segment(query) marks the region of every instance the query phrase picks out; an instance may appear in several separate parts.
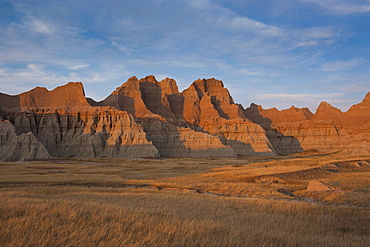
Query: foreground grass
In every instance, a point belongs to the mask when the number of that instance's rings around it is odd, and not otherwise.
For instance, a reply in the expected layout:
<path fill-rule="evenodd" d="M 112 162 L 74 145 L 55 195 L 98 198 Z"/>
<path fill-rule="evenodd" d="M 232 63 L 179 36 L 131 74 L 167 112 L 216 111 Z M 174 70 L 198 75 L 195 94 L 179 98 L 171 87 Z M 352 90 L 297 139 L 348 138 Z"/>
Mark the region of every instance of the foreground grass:
<path fill-rule="evenodd" d="M 365 246 L 370 242 L 369 211 L 364 209 L 317 205 L 299 202 L 276 201 L 263 199 L 253 200 L 230 198 L 223 198 L 192 193 L 179 193 L 173 192 L 124 189 L 79 188 L 81 187 L 61 188 L 48 188 L 6 189 L 1 192 L 0 211 L 0 245 L 5 246 Z"/>
<path fill-rule="evenodd" d="M 370 198 L 369 193 L 370 179 L 368 166 L 357 167 L 343 162 L 348 157 L 326 156 L 306 157 L 258 158 L 252 157 L 232 160 L 218 159 L 119 160 L 115 159 L 89 160 L 66 160 L 55 163 L 42 162 L 20 163 L 0 163 L 0 246 L 367 246 L 370 241 Z M 318 179 L 337 187 L 339 191 L 319 192 L 304 192 L 310 179 Z M 282 189 L 289 191 L 294 195 L 317 199 L 319 203 L 311 203 L 280 193 Z M 208 195 L 205 191 L 213 191 L 231 195 L 229 197 Z M 322 168 L 333 162 L 338 162 L 334 172 Z M 168 191 L 165 186 L 180 189 L 180 191 Z M 357 157 L 364 160 L 370 157 Z M 138 187 L 126 187 L 131 184 Z"/>

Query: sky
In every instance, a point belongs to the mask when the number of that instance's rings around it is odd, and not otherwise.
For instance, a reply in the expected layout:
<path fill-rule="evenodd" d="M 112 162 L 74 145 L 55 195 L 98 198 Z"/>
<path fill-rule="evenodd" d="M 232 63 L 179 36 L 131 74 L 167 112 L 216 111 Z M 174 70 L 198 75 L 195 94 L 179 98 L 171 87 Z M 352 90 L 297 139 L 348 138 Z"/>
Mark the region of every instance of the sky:
<path fill-rule="evenodd" d="M 248 107 L 253 102 L 267 108 L 287 109 L 292 105 L 299 107 L 309 107 L 314 113 L 321 100 L 345 111 L 352 105 L 360 102 L 370 90 L 370 0 L 114 0 L 13 0 L 0 0 L 0 92 L 15 95 L 41 85 L 51 90 L 72 81 L 84 83 L 86 96 L 101 101 L 133 75 L 139 78 L 154 74 L 158 81 L 168 77 L 176 80 L 180 91 L 184 90 L 194 81 L 200 78 L 214 78 L 222 80 L 236 102 Z"/>

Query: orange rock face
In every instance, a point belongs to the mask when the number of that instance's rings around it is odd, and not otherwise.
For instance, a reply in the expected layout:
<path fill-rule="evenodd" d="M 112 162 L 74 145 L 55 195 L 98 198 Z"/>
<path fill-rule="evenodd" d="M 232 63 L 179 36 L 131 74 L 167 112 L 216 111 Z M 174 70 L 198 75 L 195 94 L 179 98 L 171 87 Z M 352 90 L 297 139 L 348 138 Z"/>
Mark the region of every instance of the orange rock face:
<path fill-rule="evenodd" d="M 239 105 L 235 104 L 228 90 L 224 87 L 223 82 L 213 78 L 211 79 L 196 80 L 193 84 L 197 91 L 200 98 L 207 94 L 210 98 L 210 102 L 213 106 L 214 109 L 218 112 L 218 116 L 227 119 L 241 118 L 245 118 L 242 108 Z"/>
<path fill-rule="evenodd" d="M 247 110 L 235 103 L 222 81 L 214 79 L 198 79 L 182 92 L 179 91 L 175 80 L 167 78 L 158 82 L 153 75 L 140 79 L 132 77 L 114 91 L 104 100 L 100 102 L 85 98 L 82 83 L 69 83 L 50 91 L 45 88 L 38 87 L 28 92 L 13 96 L 0 94 L 0 159 L 5 160 L 39 159 L 62 156 L 83 157 L 147 157 L 170 156 L 193 157 L 237 157 L 237 155 L 259 155 L 270 156 L 301 152 L 307 150 L 315 150 L 321 152 L 340 152 L 348 154 L 370 154 L 370 92 L 362 102 L 351 107 L 346 113 L 323 101 L 314 114 L 307 108 L 293 107 L 280 111 L 275 108 L 265 110 L 260 105 L 252 104 Z"/>
<path fill-rule="evenodd" d="M 293 107 L 289 109 L 280 111 L 274 108 L 265 110 L 261 107 L 253 104 L 245 110 L 246 115 L 254 122 L 263 126 L 271 143 L 277 152 L 281 154 L 288 153 L 294 153 L 306 150 L 316 150 L 320 152 L 341 152 L 347 154 L 366 154 L 370 153 L 370 123 L 370 93 L 368 93 L 362 103 L 352 106 L 347 112 L 343 112 L 326 102 L 322 102 L 317 109 L 314 115 L 306 108 L 301 109 Z"/>
<path fill-rule="evenodd" d="M 145 117 L 152 114 L 145 104 L 142 98 L 142 94 L 141 93 L 139 80 L 135 77 L 130 77 L 128 81 L 121 86 L 117 88 L 114 92 L 101 102 L 99 102 L 95 105 L 106 106 L 112 106 L 119 110 L 126 111 L 131 114 L 137 116 L 141 117 Z"/>
<path fill-rule="evenodd" d="M 48 91 L 46 88 L 38 87 L 30 91 L 21 94 L 16 96 L 11 96 L 3 94 L 0 94 L 1 107 L 10 109 L 15 108 L 39 108 L 66 107 L 79 107 L 90 106 L 85 97 L 84 91 L 82 83 L 78 82 L 71 82 L 66 85 L 58 87 L 52 91 Z"/>
<path fill-rule="evenodd" d="M 235 104 L 228 90 L 224 87 L 223 82 L 212 78 L 213 79 L 200 79 L 194 82 L 188 89 L 184 90 L 181 94 L 184 98 L 183 116 L 186 121 L 199 127 L 203 131 L 205 131 L 213 135 L 218 136 L 224 145 L 230 146 L 236 154 L 243 155 L 277 155 L 271 146 L 269 140 L 267 139 L 265 130 L 258 125 L 253 123 L 244 115 L 242 106 Z"/>
<path fill-rule="evenodd" d="M 248 120 L 239 118 L 235 119 L 226 119 L 218 117 L 219 118 L 209 118 L 201 121 L 201 125 L 202 129 L 207 132 L 219 137 L 223 144 L 230 146 L 234 150 L 236 154 L 242 155 L 261 156 L 273 156 L 277 155 L 276 151 L 272 147 L 264 129 L 257 124 L 252 123 Z"/>
<path fill-rule="evenodd" d="M 131 78 L 102 102 L 97 103 L 97 105 L 109 105 L 129 112 L 134 115 L 136 121 L 141 124 L 150 139 L 163 156 L 194 156 L 198 156 L 202 153 L 206 156 L 216 156 L 210 151 L 198 151 L 217 149 L 220 156 L 229 156 L 233 157 L 237 154 L 260 155 L 275 155 L 274 151 L 270 148 L 269 141 L 266 137 L 265 132 L 261 127 L 248 120 L 243 113 L 243 108 L 235 104 L 227 89 L 223 85 L 222 81 L 214 79 L 198 80 L 191 84 L 189 88 L 180 93 L 175 80 L 167 78 L 159 82 L 152 76 L 148 76 L 138 81 L 136 77 Z M 232 135 L 230 130 L 225 134 L 220 134 L 219 127 L 231 129 L 233 124 L 239 121 L 239 130 Z M 188 151 L 183 151 L 184 146 Z"/>

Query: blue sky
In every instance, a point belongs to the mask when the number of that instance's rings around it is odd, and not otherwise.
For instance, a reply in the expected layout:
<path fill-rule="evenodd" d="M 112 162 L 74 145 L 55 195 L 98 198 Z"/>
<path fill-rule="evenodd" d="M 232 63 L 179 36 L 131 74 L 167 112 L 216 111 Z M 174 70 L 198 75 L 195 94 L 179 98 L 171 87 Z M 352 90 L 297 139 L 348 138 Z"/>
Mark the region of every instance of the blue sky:
<path fill-rule="evenodd" d="M 38 85 L 51 89 L 71 81 L 80 81 L 84 83 L 86 95 L 100 101 L 132 76 L 142 77 L 153 74 L 160 80 L 166 77 L 175 78 L 181 91 L 197 79 L 214 77 L 223 81 L 236 102 L 246 107 L 253 102 L 268 108 L 275 106 L 279 109 L 285 109 L 291 106 L 309 107 L 313 112 L 322 100 L 346 111 L 350 105 L 360 102 L 370 89 L 370 0 L 227 0 L 103 0 L 84 0 L 12 1 L 0 0 L 0 92 L 14 94 L 30 90 Z"/>

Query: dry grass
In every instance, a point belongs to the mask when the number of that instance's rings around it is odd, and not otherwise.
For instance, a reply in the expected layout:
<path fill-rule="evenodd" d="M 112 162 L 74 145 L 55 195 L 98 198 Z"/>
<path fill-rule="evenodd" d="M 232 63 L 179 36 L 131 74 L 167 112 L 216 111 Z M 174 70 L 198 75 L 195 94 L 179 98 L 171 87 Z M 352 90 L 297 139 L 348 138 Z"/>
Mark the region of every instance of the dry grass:
<path fill-rule="evenodd" d="M 117 159 L 81 160 L 68 159 L 54 163 L 42 162 L 20 163 L 0 163 L 0 246 L 366 246 L 370 241 L 370 209 L 369 205 L 370 171 L 366 166 L 359 167 L 343 166 L 319 179 L 333 186 L 338 190 L 326 192 L 304 192 L 310 177 L 305 175 L 320 176 L 317 169 L 327 170 L 330 164 L 348 161 L 348 157 L 327 155 L 274 158 L 262 158 L 248 157 L 233 160 L 217 159 L 121 160 Z M 216 196 L 197 192 L 211 191 L 230 195 L 230 197 Z M 298 196 L 318 199 L 319 204 L 299 200 Z M 370 159 L 370 157 L 356 157 L 351 159 Z M 181 188 L 183 192 L 168 190 Z M 135 185 L 130 188 L 124 185 Z M 292 194 L 280 193 L 286 191 Z"/>
<path fill-rule="evenodd" d="M 231 198 L 223 198 L 197 194 L 125 189 L 77 188 L 65 188 L 55 187 L 48 188 L 6 189 L 2 194 L 1 206 L 0 243 L 4 246 L 196 246 L 364 246 L 370 241 L 368 224 L 369 212 L 363 209 L 316 205 L 305 203 L 280 201 L 258 200 L 246 200 Z"/>

